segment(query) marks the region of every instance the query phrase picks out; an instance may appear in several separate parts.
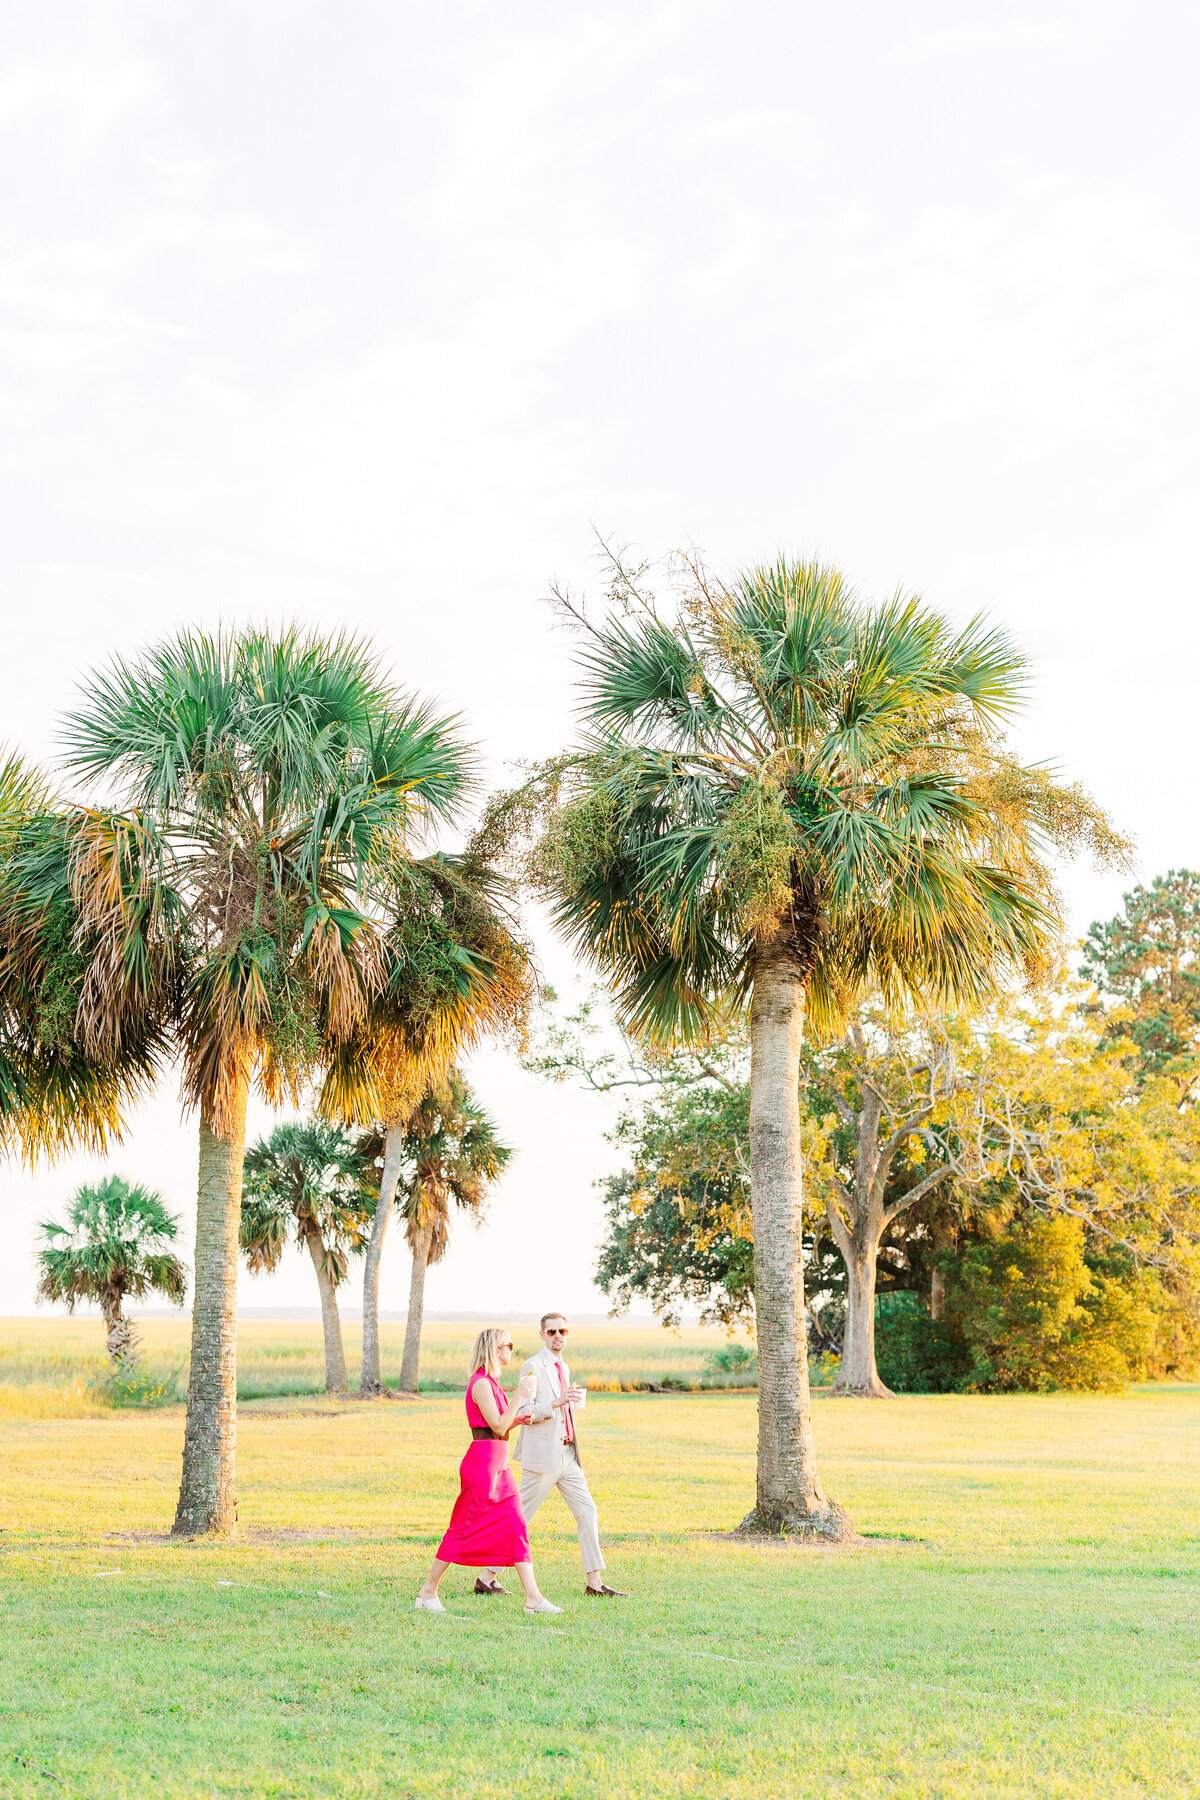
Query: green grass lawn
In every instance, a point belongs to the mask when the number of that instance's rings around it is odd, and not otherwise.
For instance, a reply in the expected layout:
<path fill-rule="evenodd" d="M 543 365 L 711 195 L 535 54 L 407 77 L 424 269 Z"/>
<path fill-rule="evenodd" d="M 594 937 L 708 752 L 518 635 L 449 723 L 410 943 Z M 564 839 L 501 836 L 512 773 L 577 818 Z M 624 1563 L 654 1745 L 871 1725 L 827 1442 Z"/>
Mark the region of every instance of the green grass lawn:
<path fill-rule="evenodd" d="M 814 1410 L 825 1479 L 869 1539 L 834 1553 L 728 1542 L 721 1535 L 752 1502 L 754 1400 L 739 1395 L 596 1396 L 586 1411 L 586 1449 L 614 1574 L 636 1598 L 607 1606 L 585 1603 L 568 1514 L 554 1499 L 534 1523 L 534 1551 L 545 1591 L 568 1607 L 561 1619 L 526 1620 L 517 1600 L 475 1600 L 465 1571 L 446 1576 L 447 1617 L 415 1616 L 411 1599 L 450 1510 L 464 1437 L 460 1399 L 338 1407 L 319 1401 L 263 1401 L 243 1408 L 239 1422 L 241 1541 L 227 1546 L 165 1542 L 179 1466 L 181 1411 L 1 1422 L 0 1795 L 167 1796 L 696 1796 L 1194 1796 L 1200 1789 L 1200 1389 L 1157 1387 L 1119 1397 L 915 1398 L 885 1404 L 818 1399 Z"/>

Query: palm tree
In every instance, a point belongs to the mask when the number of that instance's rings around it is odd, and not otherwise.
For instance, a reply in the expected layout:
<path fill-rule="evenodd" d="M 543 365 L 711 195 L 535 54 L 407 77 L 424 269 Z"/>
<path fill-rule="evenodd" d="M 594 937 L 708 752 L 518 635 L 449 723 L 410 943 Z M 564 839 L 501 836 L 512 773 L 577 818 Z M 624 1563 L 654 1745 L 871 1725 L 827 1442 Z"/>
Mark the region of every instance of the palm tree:
<path fill-rule="evenodd" d="M 492 808 L 484 830 L 496 844 L 527 820 L 541 821 L 525 866 L 567 936 L 612 982 L 625 1024 L 656 1042 L 697 1040 L 735 1009 L 748 1012 L 751 1058 L 749 1149 L 760 1370 L 757 1499 L 745 1529 L 841 1537 L 851 1528 L 843 1509 L 822 1494 L 813 1447 L 803 1326 L 798 1085 L 803 1024 L 828 1029 L 860 986 L 873 982 L 890 1008 L 936 996 L 970 1004 L 1007 976 L 1041 970 L 1058 923 L 1048 859 L 1055 846 L 1086 840 L 1108 852 L 1115 838 L 1087 796 L 1015 761 L 1000 733 L 1022 690 L 1024 660 L 1001 633 L 975 621 L 958 631 L 916 598 L 866 605 L 829 566 L 781 560 L 722 586 L 691 564 L 679 612 L 665 616 L 616 563 L 615 608 L 599 626 L 570 598 L 561 603 L 589 639 L 582 654 L 586 733 L 581 743 Z"/>
<path fill-rule="evenodd" d="M 123 1315 L 123 1302 L 158 1292 L 179 1306 L 186 1295 L 186 1272 L 172 1250 L 179 1222 L 167 1210 L 159 1194 L 112 1175 L 93 1186 L 80 1186 L 68 1206 L 66 1223 L 43 1221 L 40 1227 L 43 1243 L 39 1256 L 38 1296 L 52 1302 L 64 1302 L 72 1313 L 78 1303 L 98 1303 L 105 1323 L 108 1356 L 114 1365 L 135 1360 L 138 1346 L 134 1326 Z"/>
<path fill-rule="evenodd" d="M 251 1273 L 274 1271 L 280 1261 L 291 1230 L 312 1261 L 319 1288 L 324 1337 L 326 1392 L 344 1394 L 349 1390 L 336 1291 L 348 1272 L 349 1254 L 363 1249 L 375 1205 L 370 1179 L 371 1164 L 341 1130 L 319 1121 L 281 1124 L 247 1151 L 239 1239 Z"/>
<path fill-rule="evenodd" d="M 513 1151 L 500 1142 L 495 1123 L 478 1103 L 461 1072 L 455 1069 L 424 1095 L 408 1121 L 403 1140 L 403 1160 L 411 1169 L 403 1184 L 402 1210 L 412 1257 L 412 1272 L 400 1385 L 402 1391 L 417 1393 L 426 1268 L 442 1259 L 448 1247 L 451 1204 L 479 1215 L 490 1187 L 510 1161 Z"/>
<path fill-rule="evenodd" d="M 294 1096 L 331 1051 L 359 1028 L 384 971 L 374 896 L 409 858 L 411 834 L 434 817 L 451 817 L 464 792 L 467 759 L 449 724 L 391 690 L 365 646 L 347 638 L 254 631 L 235 637 L 185 633 L 91 680 L 67 722 L 68 764 L 77 776 L 108 784 L 107 807 L 82 811 L 73 826 L 68 878 L 85 926 L 99 942 L 87 975 L 81 1015 L 84 1046 L 108 1054 L 147 1013 L 165 1009 L 183 1075 L 184 1099 L 199 1108 L 199 1179 L 191 1370 L 176 1534 L 235 1533 L 236 1286 L 246 1108 L 252 1078 L 272 1104 Z"/>
<path fill-rule="evenodd" d="M 510 914 L 507 885 L 471 843 L 462 856 L 435 855 L 399 870 L 385 907 L 390 919 L 384 940 L 386 976 L 372 996 L 364 1026 L 336 1049 L 321 1095 L 321 1112 L 340 1123 L 382 1127 L 380 1190 L 364 1258 L 361 1396 L 382 1395 L 378 1302 L 380 1263 L 403 1165 L 410 1154 L 408 1123 L 422 1096 L 445 1077 L 454 1060 L 491 1032 L 524 1047 L 527 1015 L 537 985 L 533 959 Z"/>

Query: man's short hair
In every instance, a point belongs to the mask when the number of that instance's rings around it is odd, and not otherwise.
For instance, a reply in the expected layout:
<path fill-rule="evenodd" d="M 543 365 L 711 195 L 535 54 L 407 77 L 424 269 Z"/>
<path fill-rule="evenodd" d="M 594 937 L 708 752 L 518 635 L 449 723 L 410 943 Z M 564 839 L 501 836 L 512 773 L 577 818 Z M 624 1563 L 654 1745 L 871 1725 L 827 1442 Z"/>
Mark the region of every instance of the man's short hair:
<path fill-rule="evenodd" d="M 549 1320 L 557 1317 L 563 1319 L 565 1325 L 568 1323 L 566 1315 L 560 1311 L 556 1310 L 552 1310 L 542 1315 L 539 1325 L 539 1332 L 545 1332 Z"/>

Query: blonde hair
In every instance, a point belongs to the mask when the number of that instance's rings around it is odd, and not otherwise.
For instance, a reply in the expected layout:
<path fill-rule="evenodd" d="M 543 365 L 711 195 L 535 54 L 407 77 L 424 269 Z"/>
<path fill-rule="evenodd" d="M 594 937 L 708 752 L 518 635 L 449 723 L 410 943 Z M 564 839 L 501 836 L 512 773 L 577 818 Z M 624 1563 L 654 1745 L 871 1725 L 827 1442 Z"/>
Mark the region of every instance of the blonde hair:
<path fill-rule="evenodd" d="M 539 1331 L 544 1332 L 549 1320 L 555 1317 L 559 1317 L 563 1319 L 564 1325 L 570 1324 L 565 1314 L 560 1311 L 551 1311 L 542 1315 L 539 1326 Z"/>
<path fill-rule="evenodd" d="M 468 1373 L 469 1381 L 481 1367 L 489 1374 L 495 1376 L 499 1370 L 498 1351 L 501 1342 L 509 1339 L 511 1334 L 501 1327 L 487 1327 L 479 1332 L 474 1342 Z"/>

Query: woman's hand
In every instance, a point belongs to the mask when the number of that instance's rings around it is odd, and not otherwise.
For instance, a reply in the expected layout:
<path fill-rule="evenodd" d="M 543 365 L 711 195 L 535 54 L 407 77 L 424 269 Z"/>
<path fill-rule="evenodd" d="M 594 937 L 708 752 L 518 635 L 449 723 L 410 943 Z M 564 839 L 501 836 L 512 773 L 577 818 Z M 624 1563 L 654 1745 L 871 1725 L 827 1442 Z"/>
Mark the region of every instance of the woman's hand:
<path fill-rule="evenodd" d="M 472 1387 L 472 1396 L 484 1419 L 492 1430 L 506 1437 L 516 1422 L 518 1413 L 523 1413 L 536 1392 L 536 1376 L 530 1375 L 519 1380 L 516 1392 L 502 1414 L 499 1409 L 491 1382 L 482 1377 Z"/>

